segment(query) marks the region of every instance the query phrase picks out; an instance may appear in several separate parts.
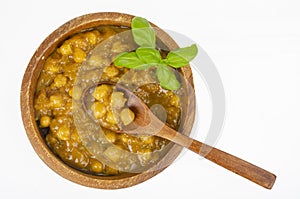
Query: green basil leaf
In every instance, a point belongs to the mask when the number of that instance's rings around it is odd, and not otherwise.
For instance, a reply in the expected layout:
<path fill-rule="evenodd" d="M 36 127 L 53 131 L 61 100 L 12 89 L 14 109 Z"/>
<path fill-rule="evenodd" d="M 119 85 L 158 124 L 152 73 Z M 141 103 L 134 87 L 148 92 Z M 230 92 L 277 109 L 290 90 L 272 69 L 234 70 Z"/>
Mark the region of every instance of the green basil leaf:
<path fill-rule="evenodd" d="M 135 67 L 134 69 L 141 70 L 145 70 L 151 67 L 156 66 L 158 65 L 156 64 L 146 64 L 144 63 L 143 65 Z"/>
<path fill-rule="evenodd" d="M 177 68 L 185 66 L 189 64 L 189 62 L 195 58 L 198 52 L 197 46 L 194 44 L 188 47 L 182 48 L 180 48 L 169 52 L 165 60 L 164 59 L 165 63 L 175 68 Z"/>
<path fill-rule="evenodd" d="M 163 65 L 159 65 L 158 67 L 157 65 L 157 69 L 156 71 L 158 80 L 160 81 L 160 85 L 164 88 L 170 90 L 175 90 L 179 89 L 181 85 L 180 84 L 177 79 L 175 75 L 168 67 L 168 66 Z"/>
<path fill-rule="evenodd" d="M 161 61 L 161 56 L 159 51 L 155 49 L 147 47 L 141 47 L 136 50 L 136 53 L 139 59 L 145 63 L 150 64 L 159 64 Z"/>
<path fill-rule="evenodd" d="M 150 47 L 155 48 L 156 44 L 155 30 L 154 32 L 154 30 L 146 19 L 139 17 L 134 17 L 132 20 L 132 24 L 131 24 L 134 41 L 140 46 L 143 47 Z"/>
<path fill-rule="evenodd" d="M 126 52 L 118 55 L 114 60 L 115 67 L 116 66 L 120 66 L 128 68 L 133 68 L 140 67 L 144 65 L 145 65 L 137 56 L 135 52 Z"/>
<path fill-rule="evenodd" d="M 172 72 L 167 68 L 169 67 L 162 65 L 164 66 L 157 66 L 157 70 L 156 71 L 157 77 L 160 82 L 161 85 L 165 85 L 168 84 Z"/>

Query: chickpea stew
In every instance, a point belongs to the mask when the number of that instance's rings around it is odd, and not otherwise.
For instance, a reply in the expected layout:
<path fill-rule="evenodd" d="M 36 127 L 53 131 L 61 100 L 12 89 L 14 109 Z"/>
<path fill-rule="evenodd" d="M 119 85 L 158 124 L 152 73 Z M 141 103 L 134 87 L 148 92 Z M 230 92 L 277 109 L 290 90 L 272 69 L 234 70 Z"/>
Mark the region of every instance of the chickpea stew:
<path fill-rule="evenodd" d="M 76 123 L 78 111 L 76 107 L 80 105 L 84 89 L 88 87 L 90 82 L 96 85 L 98 81 L 110 81 L 123 83 L 132 87 L 135 94 L 150 107 L 158 103 L 164 108 L 166 115 L 166 124 L 175 129 L 179 129 L 181 118 L 181 91 L 171 91 L 161 88 L 154 75 L 155 67 L 140 71 L 114 66 L 111 59 L 119 53 L 127 51 L 134 47 L 133 43 L 111 40 L 110 43 L 105 43 L 113 36 L 126 31 L 127 27 L 107 26 L 102 26 L 75 34 L 63 42 L 46 60 L 37 83 L 34 101 L 35 117 L 41 133 L 50 149 L 64 162 L 74 168 L 86 173 L 96 175 L 116 175 L 128 171 L 133 167 L 142 167 L 154 163 L 162 156 L 159 152 L 167 148 L 169 141 L 155 136 L 134 136 L 115 132 L 118 128 L 118 122 L 128 125 L 133 121 L 135 116 L 133 111 L 126 107 L 126 99 L 122 92 L 115 91 L 113 86 L 107 85 L 96 86 L 89 98 L 90 104 L 88 112 L 101 127 L 102 136 L 98 133 L 92 136 L 96 141 L 92 143 L 87 143 L 81 129 Z M 101 56 L 94 56 L 93 51 L 102 43 L 108 53 L 102 52 Z M 105 155 L 112 162 L 116 163 L 115 168 L 98 158 L 97 154 Z M 162 114 L 160 110 L 152 109 L 159 118 Z M 112 110 L 114 106 L 120 111 L 117 116 Z M 93 150 L 89 149 L 90 145 L 93 145 Z M 135 154 L 135 156 L 129 156 L 125 154 Z M 87 119 L 83 115 L 81 119 Z M 122 150 L 128 153 L 120 152 Z"/>

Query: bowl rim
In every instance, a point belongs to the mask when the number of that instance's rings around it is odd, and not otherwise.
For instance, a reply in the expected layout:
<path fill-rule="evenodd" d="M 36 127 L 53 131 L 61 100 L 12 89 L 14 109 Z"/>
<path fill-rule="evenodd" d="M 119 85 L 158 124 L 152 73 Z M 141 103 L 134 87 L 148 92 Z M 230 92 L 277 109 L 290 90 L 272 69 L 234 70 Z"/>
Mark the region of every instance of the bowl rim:
<path fill-rule="evenodd" d="M 105 189 L 116 189 L 129 187 L 148 180 L 162 171 L 177 158 L 183 148 L 176 145 L 171 146 L 170 151 L 158 162 L 167 161 L 168 165 L 165 167 L 159 167 L 153 170 L 136 174 L 126 174 L 108 177 L 98 176 L 84 173 L 69 166 L 56 156 L 47 145 L 41 135 L 35 121 L 33 101 L 35 86 L 40 72 L 46 59 L 62 41 L 66 39 L 67 37 L 83 30 L 103 25 L 108 25 L 131 26 L 131 21 L 134 16 L 129 14 L 113 12 L 100 12 L 83 15 L 75 18 L 65 23 L 51 33 L 40 45 L 32 57 L 28 65 L 23 77 L 20 96 L 21 113 L 24 127 L 28 138 L 35 151 L 47 166 L 64 178 L 81 185 L 89 187 Z M 153 27 L 158 28 L 157 37 L 163 40 L 164 44 L 171 49 L 179 48 L 174 40 L 166 33 L 154 24 L 150 22 Z M 181 72 L 187 81 L 193 86 L 193 80 L 191 68 L 189 66 L 181 68 Z M 189 113 L 189 118 L 186 124 L 192 126 L 195 115 Z M 186 110 L 194 112 L 195 100 L 193 97 L 189 102 L 191 103 L 190 110 Z M 186 131 L 184 134 L 189 135 L 190 131 Z M 194 93 L 194 90 L 188 92 Z M 168 153 L 172 150 L 172 154 Z"/>

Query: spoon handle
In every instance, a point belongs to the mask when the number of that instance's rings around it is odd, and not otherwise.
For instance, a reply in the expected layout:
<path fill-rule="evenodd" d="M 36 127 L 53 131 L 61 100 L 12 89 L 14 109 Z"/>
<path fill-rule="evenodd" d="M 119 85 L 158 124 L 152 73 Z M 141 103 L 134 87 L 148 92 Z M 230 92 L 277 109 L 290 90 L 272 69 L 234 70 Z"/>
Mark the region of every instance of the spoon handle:
<path fill-rule="evenodd" d="M 246 161 L 235 156 L 213 147 L 198 141 L 179 133 L 172 129 L 166 126 L 166 128 L 158 133 L 158 136 L 163 137 L 194 152 L 215 163 L 222 167 L 223 167 L 261 186 L 268 189 L 271 189 L 276 180 L 276 176 L 274 174 L 263 169 Z"/>

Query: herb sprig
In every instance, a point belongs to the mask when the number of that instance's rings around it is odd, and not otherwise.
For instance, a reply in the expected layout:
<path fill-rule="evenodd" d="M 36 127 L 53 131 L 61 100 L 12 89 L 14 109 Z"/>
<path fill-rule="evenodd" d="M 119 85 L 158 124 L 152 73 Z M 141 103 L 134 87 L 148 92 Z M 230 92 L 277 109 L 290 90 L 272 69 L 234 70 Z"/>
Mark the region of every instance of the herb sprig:
<path fill-rule="evenodd" d="M 168 53 L 165 59 L 162 58 L 160 52 L 156 48 L 156 40 L 155 31 L 146 19 L 139 17 L 134 17 L 132 20 L 132 25 L 131 25 L 133 37 L 136 44 L 138 44 L 140 47 L 133 52 L 125 52 L 118 55 L 114 60 L 114 65 L 134 69 L 142 70 L 156 65 L 156 74 L 161 86 L 166 89 L 171 90 L 176 90 L 180 88 L 180 84 L 175 75 L 172 68 L 179 68 L 188 65 L 190 61 L 194 59 L 198 52 L 197 46 L 194 44 L 188 47 L 179 48 Z"/>

